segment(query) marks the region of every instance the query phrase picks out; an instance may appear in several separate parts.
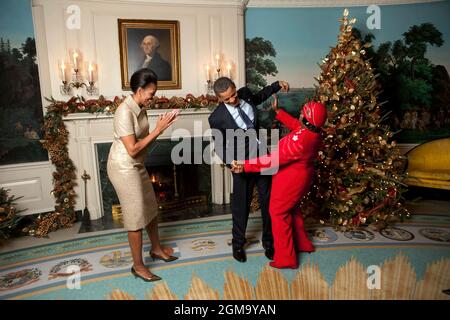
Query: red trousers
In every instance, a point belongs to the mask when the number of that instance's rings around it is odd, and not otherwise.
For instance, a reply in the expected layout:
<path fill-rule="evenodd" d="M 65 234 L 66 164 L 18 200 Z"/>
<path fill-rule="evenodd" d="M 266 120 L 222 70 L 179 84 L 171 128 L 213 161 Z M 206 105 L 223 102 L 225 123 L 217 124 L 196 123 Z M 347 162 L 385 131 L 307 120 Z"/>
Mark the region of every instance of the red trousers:
<path fill-rule="evenodd" d="M 280 168 L 279 172 L 273 176 L 269 210 L 272 222 L 272 229 L 274 241 L 274 261 L 269 264 L 273 267 L 280 268 L 298 268 L 297 252 L 313 252 L 314 248 L 310 240 L 308 239 L 299 205 L 301 199 L 309 190 L 314 172 L 314 168 L 307 168 L 299 164 L 292 164 L 292 165 Z"/>
<path fill-rule="evenodd" d="M 290 129 L 291 133 L 281 139 L 278 145 L 278 149 L 269 155 L 262 156 L 256 159 L 244 161 L 244 172 L 258 172 L 268 168 L 278 168 L 278 172 L 274 176 L 273 174 L 269 208 L 272 224 L 272 230 L 274 242 L 274 261 L 269 265 L 279 268 L 298 268 L 298 263 L 296 252 L 306 251 L 310 252 L 314 251 L 313 245 L 307 237 L 303 222 L 303 218 L 299 208 L 300 201 L 310 188 L 314 172 L 313 160 L 317 157 L 318 149 L 322 142 L 321 135 L 301 127 L 299 121 L 280 109 L 277 115 L 277 119 Z"/>

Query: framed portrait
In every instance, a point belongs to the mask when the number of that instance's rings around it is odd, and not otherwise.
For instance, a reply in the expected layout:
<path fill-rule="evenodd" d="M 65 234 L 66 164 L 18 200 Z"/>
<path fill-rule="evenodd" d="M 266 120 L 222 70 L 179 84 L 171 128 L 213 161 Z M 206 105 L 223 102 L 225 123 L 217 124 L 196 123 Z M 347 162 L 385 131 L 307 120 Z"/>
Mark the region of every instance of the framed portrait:
<path fill-rule="evenodd" d="M 127 90 L 131 90 L 130 85 L 130 78 L 133 73 L 142 68 L 148 68 L 153 70 L 158 76 L 158 89 L 181 89 L 180 49 L 179 26 L 179 21 L 118 19 L 119 37 L 121 68 L 122 89 Z"/>

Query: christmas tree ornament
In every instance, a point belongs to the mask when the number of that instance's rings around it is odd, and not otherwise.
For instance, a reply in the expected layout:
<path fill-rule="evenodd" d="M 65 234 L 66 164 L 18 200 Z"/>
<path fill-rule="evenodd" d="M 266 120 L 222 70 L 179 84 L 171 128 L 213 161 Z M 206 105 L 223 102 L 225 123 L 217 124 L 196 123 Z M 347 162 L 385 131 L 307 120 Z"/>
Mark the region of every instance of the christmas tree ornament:
<path fill-rule="evenodd" d="M 338 43 L 325 58 L 327 66 L 321 69 L 322 73 L 318 78 L 319 85 L 315 94 L 323 102 L 332 101 L 327 105 L 330 111 L 328 121 L 324 128 L 325 143 L 316 166 L 317 175 L 310 192 L 302 202 L 302 209 L 319 213 L 320 219 L 342 230 L 357 228 L 362 224 L 393 217 L 407 217 L 409 212 L 403 206 L 402 194 L 406 189 L 401 183 L 403 177 L 401 170 L 404 159 L 394 141 L 389 141 L 393 136 L 392 131 L 381 123 L 382 119 L 377 96 L 380 89 L 367 55 L 367 50 L 371 45 L 366 42 L 363 46 L 353 32 L 352 26 L 357 19 L 347 19 L 349 9 L 345 9 L 340 28 L 341 32 L 338 38 Z M 311 210 L 310 206 L 315 206 L 315 210 Z M 394 163 L 400 163 L 394 167 Z"/>

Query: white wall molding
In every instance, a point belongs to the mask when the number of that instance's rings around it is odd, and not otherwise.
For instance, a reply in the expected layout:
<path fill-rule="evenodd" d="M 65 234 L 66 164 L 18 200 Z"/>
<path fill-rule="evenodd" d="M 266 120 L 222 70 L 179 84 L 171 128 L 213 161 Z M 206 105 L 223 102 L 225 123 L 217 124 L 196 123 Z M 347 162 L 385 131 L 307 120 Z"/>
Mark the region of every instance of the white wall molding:
<path fill-rule="evenodd" d="M 27 163 L 0 166 L 0 187 L 10 190 L 10 195 L 22 198 L 15 201 L 18 211 L 25 210 L 19 214 L 23 215 L 54 211 L 54 197 L 50 193 L 53 188 L 52 181 L 52 172 L 55 168 L 47 161 L 43 162 Z"/>
<path fill-rule="evenodd" d="M 174 90 L 159 90 L 157 94 L 167 96 L 184 96 L 189 93 L 199 95 L 206 93 L 206 76 L 204 66 L 208 63 L 213 63 L 215 54 L 222 53 L 224 61 L 230 61 L 233 65 L 233 75 L 237 84 L 244 83 L 243 75 L 244 61 L 243 52 L 236 43 L 243 37 L 240 27 L 244 3 L 238 0 L 228 1 L 174 1 L 134 1 L 70 0 L 33 0 L 34 6 L 41 8 L 42 14 L 35 17 L 45 28 L 41 31 L 46 35 L 40 39 L 46 42 L 46 52 L 41 53 L 46 56 L 47 63 L 38 66 L 47 70 L 50 78 L 46 82 L 50 87 L 45 96 L 52 96 L 59 100 L 67 100 L 67 96 L 63 96 L 59 93 L 61 82 L 59 77 L 58 60 L 69 57 L 69 50 L 77 49 L 82 53 L 84 62 L 92 61 L 98 65 L 98 79 L 96 84 L 101 94 L 108 98 L 128 94 L 130 91 L 123 91 L 121 85 L 119 44 L 118 37 L 118 19 L 176 20 L 180 22 L 181 68 L 181 78 L 182 88 Z M 65 20 L 69 15 L 64 11 L 70 5 L 78 5 L 81 13 L 81 30 L 70 30 L 65 27 Z"/>
<path fill-rule="evenodd" d="M 121 5 L 121 4 L 137 6 L 152 6 L 175 7 L 202 7 L 207 8 L 230 7 L 242 7 L 244 0 L 76 0 L 72 3 L 97 4 L 110 5 Z M 55 3 L 60 3 L 62 0 L 31 0 L 35 3 L 47 2 L 51 1 Z"/>
<path fill-rule="evenodd" d="M 378 0 L 376 1 L 370 0 L 303 0 L 249 0 L 247 7 L 250 8 L 268 8 L 273 7 L 279 8 L 302 7 L 351 7 L 358 6 L 381 5 L 395 5 L 408 4 L 423 3 L 438 2 L 443 0 Z"/>

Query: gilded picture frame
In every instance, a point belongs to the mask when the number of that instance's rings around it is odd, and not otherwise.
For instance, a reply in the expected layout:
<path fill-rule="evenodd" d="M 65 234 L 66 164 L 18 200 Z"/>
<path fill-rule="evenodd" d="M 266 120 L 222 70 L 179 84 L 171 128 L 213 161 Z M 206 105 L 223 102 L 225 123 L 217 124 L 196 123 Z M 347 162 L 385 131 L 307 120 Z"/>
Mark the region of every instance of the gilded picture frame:
<path fill-rule="evenodd" d="M 141 68 L 150 68 L 158 75 L 158 90 L 181 89 L 180 41 L 179 22 L 172 20 L 149 20 L 127 19 L 118 19 L 121 73 L 122 89 L 127 90 L 131 90 L 130 85 L 130 78 L 133 73 Z"/>

